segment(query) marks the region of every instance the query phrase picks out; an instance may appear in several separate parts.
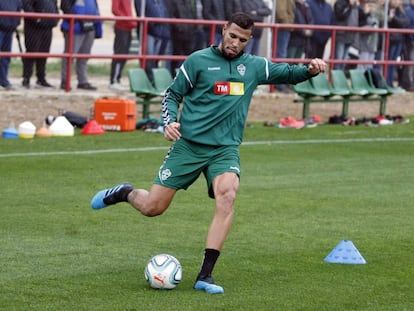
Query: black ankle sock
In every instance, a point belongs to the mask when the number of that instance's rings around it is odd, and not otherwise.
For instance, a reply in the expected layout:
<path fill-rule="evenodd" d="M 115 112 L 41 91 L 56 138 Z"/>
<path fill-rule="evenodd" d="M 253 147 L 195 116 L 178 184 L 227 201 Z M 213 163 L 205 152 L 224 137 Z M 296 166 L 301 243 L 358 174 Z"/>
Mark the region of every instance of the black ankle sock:
<path fill-rule="evenodd" d="M 112 195 L 107 195 L 103 200 L 104 203 L 108 205 L 115 204 L 121 202 L 128 202 L 128 196 L 131 191 L 133 191 L 133 188 L 131 184 L 127 183 L 125 183 L 123 187 L 119 190 L 114 193 L 110 194 Z"/>
<path fill-rule="evenodd" d="M 131 186 L 126 186 L 128 187 L 124 187 L 119 193 L 119 200 L 122 202 L 128 202 L 128 197 L 129 193 L 133 191 L 133 187 Z"/>
<path fill-rule="evenodd" d="M 206 248 L 205 250 L 203 262 L 201 269 L 198 275 L 197 280 L 206 280 L 211 279 L 211 275 L 217 260 L 220 254 L 220 251 L 215 249 L 210 249 Z"/>

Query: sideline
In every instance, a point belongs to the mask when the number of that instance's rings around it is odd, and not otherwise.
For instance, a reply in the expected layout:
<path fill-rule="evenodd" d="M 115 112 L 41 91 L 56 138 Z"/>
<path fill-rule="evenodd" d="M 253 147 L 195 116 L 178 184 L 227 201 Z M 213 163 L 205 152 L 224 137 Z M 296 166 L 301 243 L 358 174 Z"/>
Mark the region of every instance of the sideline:
<path fill-rule="evenodd" d="M 167 151 L 170 146 L 162 146 L 158 147 L 127 148 L 125 148 L 94 150 L 67 151 L 45 152 L 14 153 L 0 154 L 0 158 L 25 157 L 38 157 L 57 156 L 61 155 L 63 156 L 72 155 L 84 155 L 101 154 L 110 153 L 133 152 L 142 152 L 163 150 Z M 355 139 L 343 139 L 309 140 L 293 140 L 259 141 L 243 142 L 241 146 L 268 145 L 300 144 L 316 144 L 339 143 L 363 143 L 386 142 L 414 142 L 414 138 L 357 138 Z"/>

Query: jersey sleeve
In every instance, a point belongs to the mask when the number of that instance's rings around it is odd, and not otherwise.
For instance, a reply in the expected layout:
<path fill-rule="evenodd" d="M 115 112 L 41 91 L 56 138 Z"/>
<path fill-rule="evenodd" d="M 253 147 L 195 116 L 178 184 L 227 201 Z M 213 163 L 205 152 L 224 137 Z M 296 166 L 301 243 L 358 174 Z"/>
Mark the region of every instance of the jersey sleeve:
<path fill-rule="evenodd" d="M 260 75 L 259 84 L 296 84 L 306 80 L 312 77 L 308 70 L 307 66 L 284 63 L 273 63 L 264 58 L 264 65 L 257 68 L 262 68 Z"/>
<path fill-rule="evenodd" d="M 194 71 L 191 71 L 190 68 L 194 68 L 191 64 L 192 60 L 191 55 L 182 65 L 178 71 L 176 76 L 172 84 L 166 91 L 162 104 L 162 114 L 164 126 L 165 126 L 173 122 L 177 122 L 178 116 L 179 107 L 183 100 L 184 96 L 190 92 L 193 87 L 195 80 L 195 76 Z"/>

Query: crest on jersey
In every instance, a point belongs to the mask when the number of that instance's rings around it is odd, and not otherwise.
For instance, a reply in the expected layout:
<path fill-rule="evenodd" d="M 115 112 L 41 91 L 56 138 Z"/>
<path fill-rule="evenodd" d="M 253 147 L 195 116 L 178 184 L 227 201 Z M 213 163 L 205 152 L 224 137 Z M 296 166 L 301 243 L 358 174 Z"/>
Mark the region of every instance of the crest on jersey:
<path fill-rule="evenodd" d="M 244 76 L 246 71 L 246 68 L 244 64 L 239 64 L 237 67 L 237 69 L 238 73 L 242 76 Z"/>

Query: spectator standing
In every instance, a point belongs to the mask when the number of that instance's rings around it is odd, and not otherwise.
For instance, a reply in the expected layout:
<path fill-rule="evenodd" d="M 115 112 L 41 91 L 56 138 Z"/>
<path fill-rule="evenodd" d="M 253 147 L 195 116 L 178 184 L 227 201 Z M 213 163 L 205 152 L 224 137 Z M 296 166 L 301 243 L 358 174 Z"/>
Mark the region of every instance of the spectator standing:
<path fill-rule="evenodd" d="M 13 34 L 16 29 L 20 23 L 20 17 L 2 17 L 0 20 L 0 52 L 11 52 L 12 46 Z M 8 79 L 8 74 L 10 61 L 10 57 L 0 57 L 0 86 L 7 90 L 13 90 L 14 86 L 10 82 Z M 0 11 L 5 11 L 20 12 L 22 8 L 21 0 L 0 0 Z"/>
<path fill-rule="evenodd" d="M 84 20 L 76 20 L 74 24 L 73 49 L 71 52 L 78 54 L 90 54 L 95 38 L 102 38 L 102 21 Z M 100 15 L 99 8 L 96 0 L 61 0 L 61 9 L 64 14 L 87 15 Z M 80 58 L 76 60 L 76 71 L 78 83 L 77 88 L 87 90 L 96 90 L 97 88 L 88 82 L 87 71 L 88 58 Z M 69 36 L 70 20 L 65 19 L 60 26 L 64 36 L 65 42 L 64 52 L 69 54 Z M 61 75 L 61 89 L 66 89 L 67 77 L 67 58 L 62 58 Z"/>
<path fill-rule="evenodd" d="M 384 28 L 385 12 L 385 0 L 376 0 L 376 6 L 374 11 L 372 14 L 379 22 L 378 28 Z M 375 55 L 375 60 L 380 60 L 382 61 L 384 56 L 383 53 L 383 46 L 385 34 L 383 33 L 382 33 L 378 35 L 377 49 Z M 374 65 L 374 69 L 382 70 L 383 66 L 384 65 Z"/>
<path fill-rule="evenodd" d="M 295 20 L 295 0 L 278 0 L 276 3 L 276 23 L 283 24 L 294 24 Z M 277 45 L 276 58 L 287 58 L 287 50 L 290 38 L 291 29 L 282 28 L 278 30 L 277 41 Z"/>
<path fill-rule="evenodd" d="M 364 61 L 374 61 L 378 45 L 378 33 L 368 32 L 361 32 L 358 34 L 358 38 L 356 46 L 359 51 L 359 60 Z M 379 24 L 379 20 L 374 13 L 376 9 L 376 5 L 375 0 L 371 0 L 365 2 L 362 6 L 362 10 L 359 15 L 359 26 L 364 27 L 369 27 L 378 28 Z M 356 68 L 363 70 L 373 68 L 373 64 L 358 64 Z"/>
<path fill-rule="evenodd" d="M 225 15 L 225 19 L 227 19 L 231 17 L 235 12 L 239 12 L 242 11 L 244 12 L 243 8 L 243 4 L 244 4 L 247 2 L 253 2 L 254 0 L 249 1 L 239 0 L 225 0 L 224 2 L 223 0 Z"/>
<path fill-rule="evenodd" d="M 132 30 L 137 28 L 137 22 L 132 20 L 116 20 L 114 26 L 114 32 L 115 34 L 113 47 L 113 51 L 115 55 L 120 54 L 128 54 L 130 49 L 132 38 Z M 121 84 L 121 78 L 123 69 L 126 63 L 126 59 L 112 59 L 111 65 L 110 80 L 110 88 L 117 90 L 126 90 L 129 89 Z M 114 16 L 132 17 L 132 0 L 112 0 L 112 12 Z"/>
<path fill-rule="evenodd" d="M 272 14 L 272 12 L 269 7 L 265 4 L 263 0 L 253 0 L 247 1 L 242 2 L 242 11 L 250 15 L 255 23 L 262 23 L 264 20 L 264 18 Z M 261 39 L 263 32 L 263 28 L 255 27 L 253 33 L 253 35 L 249 43 L 246 47 L 245 52 L 256 55 L 259 55 L 260 45 Z"/>
<path fill-rule="evenodd" d="M 37 18 L 24 18 L 24 25 L 25 47 L 27 53 L 38 52 L 49 53 L 51 45 L 53 28 L 57 26 L 59 19 Z M 35 87 L 38 88 L 50 88 L 53 86 L 46 81 L 46 68 L 47 58 L 33 58 L 25 57 L 23 60 L 23 77 L 22 86 L 27 89 L 30 88 L 30 80 L 33 73 L 33 67 L 36 66 L 36 71 L 37 81 Z M 57 0 L 23 0 L 22 2 L 24 11 L 34 13 L 43 13 L 58 14 Z"/>
<path fill-rule="evenodd" d="M 283 24 L 294 24 L 295 20 L 295 0 L 278 0 L 276 3 L 276 23 Z M 278 29 L 277 38 L 277 45 L 276 56 L 278 59 L 282 59 L 287 58 L 287 51 L 290 38 L 291 29 L 282 28 L 284 29 Z M 284 84 L 276 84 L 276 89 L 281 92 L 290 92 L 288 85 Z"/>
<path fill-rule="evenodd" d="M 170 25 L 166 23 L 149 23 L 148 26 L 147 42 L 146 55 L 162 55 L 171 54 L 171 38 Z M 169 13 L 165 2 L 170 0 L 146 0 L 145 9 L 145 17 L 170 18 Z M 157 68 L 159 65 L 157 60 L 151 60 L 146 62 L 145 70 L 148 76 L 151 81 L 153 80 L 152 68 Z M 135 0 L 135 6 L 137 15 L 141 15 L 141 8 L 142 0 Z"/>
<path fill-rule="evenodd" d="M 404 66 L 402 70 L 402 76 L 400 80 L 400 86 L 408 91 L 413 92 L 414 90 L 414 66 Z M 414 34 L 406 34 L 404 40 L 404 45 L 403 50 L 404 60 L 414 61 Z M 409 24 L 408 28 L 414 29 L 414 0 L 410 0 L 410 1 L 405 7 L 405 11 L 409 20 Z"/>
<path fill-rule="evenodd" d="M 196 33 L 200 34 L 203 30 L 202 31 L 202 26 L 198 25 L 190 24 L 171 24 L 171 35 L 173 50 L 173 55 L 183 55 L 187 56 L 194 51 L 194 43 L 193 43 Z M 169 13 L 170 17 L 176 19 L 197 19 L 196 7 L 194 6 L 195 2 L 191 0 L 176 0 L 174 1 L 167 2 L 167 6 Z M 173 71 L 181 66 L 183 61 L 172 61 L 171 66 Z"/>
<path fill-rule="evenodd" d="M 202 0 L 203 10 L 203 17 L 205 20 L 220 21 L 225 20 L 225 9 L 224 5 L 223 0 Z M 222 34 L 222 27 L 216 26 L 215 36 L 213 44 L 218 45 L 221 40 Z M 210 46 L 210 33 L 211 28 L 209 25 L 206 29 L 207 45 Z"/>
<path fill-rule="evenodd" d="M 357 0 L 336 0 L 333 8 L 334 16 L 334 23 L 339 26 L 346 26 L 359 27 L 359 13 L 360 7 Z M 335 50 L 335 60 L 344 60 L 348 58 L 348 51 L 351 46 L 354 42 L 355 32 L 351 31 L 336 31 Z M 335 69 L 345 69 L 345 64 L 341 63 L 336 63 L 334 66 Z"/>
<path fill-rule="evenodd" d="M 308 29 L 296 29 L 292 31 L 288 47 L 288 58 L 301 58 L 308 53 L 309 49 L 310 42 L 310 38 L 312 35 L 312 30 Z M 314 19 L 307 0 L 295 0 L 295 24 L 314 24 Z"/>
<path fill-rule="evenodd" d="M 388 24 L 389 28 L 398 28 L 403 29 L 409 27 L 409 19 L 406 14 L 404 9 L 402 0 L 391 0 L 388 14 Z M 401 56 L 403 46 L 404 36 L 402 33 L 390 33 L 390 42 L 388 56 L 388 60 L 397 60 L 398 57 Z M 388 85 L 392 86 L 394 81 L 395 70 L 396 66 L 394 65 L 388 65 L 387 75 L 386 80 Z"/>
<path fill-rule="evenodd" d="M 324 0 L 309 0 L 309 6 L 312 12 L 314 19 L 314 25 L 324 25 L 326 26 L 333 25 L 333 9 L 331 5 Z M 308 57 L 313 58 L 323 58 L 326 44 L 329 39 L 331 35 L 331 31 L 316 30 L 312 33 L 310 49 Z"/>
<path fill-rule="evenodd" d="M 203 26 L 199 26 L 201 27 L 197 27 L 193 36 L 193 51 L 199 50 L 207 47 L 208 37 L 206 37 L 205 27 Z M 202 20 L 203 18 L 203 7 L 202 0 L 191 0 L 192 6 L 193 11 L 195 11 L 195 18 L 198 19 Z"/>

